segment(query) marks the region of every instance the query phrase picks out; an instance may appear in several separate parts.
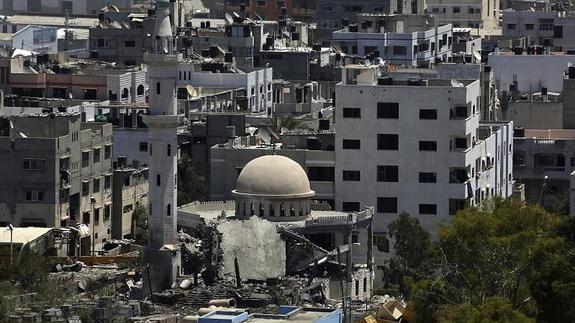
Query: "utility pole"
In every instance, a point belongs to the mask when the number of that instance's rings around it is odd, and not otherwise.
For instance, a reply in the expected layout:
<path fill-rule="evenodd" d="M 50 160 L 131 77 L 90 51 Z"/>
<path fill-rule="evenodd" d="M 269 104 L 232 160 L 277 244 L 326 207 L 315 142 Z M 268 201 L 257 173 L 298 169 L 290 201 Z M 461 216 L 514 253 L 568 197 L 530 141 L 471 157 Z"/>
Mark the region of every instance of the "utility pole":
<path fill-rule="evenodd" d="M 12 268 L 13 262 L 13 233 L 14 227 L 10 224 L 8 225 L 8 229 L 10 232 L 10 265 Z"/>

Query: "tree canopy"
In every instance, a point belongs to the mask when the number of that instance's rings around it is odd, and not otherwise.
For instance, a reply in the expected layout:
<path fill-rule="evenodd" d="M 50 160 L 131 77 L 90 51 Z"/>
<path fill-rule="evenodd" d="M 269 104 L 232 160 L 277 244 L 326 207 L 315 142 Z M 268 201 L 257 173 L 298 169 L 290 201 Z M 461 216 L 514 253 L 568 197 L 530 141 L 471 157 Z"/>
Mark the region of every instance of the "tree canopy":
<path fill-rule="evenodd" d="M 400 291 L 412 304 L 418 322 L 527 322 L 535 320 L 541 322 L 575 322 L 575 242 L 574 237 L 575 219 L 550 213 L 537 206 L 528 205 L 514 199 L 502 200 L 495 199 L 480 208 L 469 208 L 462 210 L 449 221 L 439 227 L 438 241 L 429 241 L 429 236 L 416 220 L 406 215 L 400 215 L 398 219 L 390 224 L 390 234 L 396 239 L 395 246 L 397 253 L 390 263 L 390 271 L 393 272 L 394 262 L 407 266 L 401 271 Z"/>

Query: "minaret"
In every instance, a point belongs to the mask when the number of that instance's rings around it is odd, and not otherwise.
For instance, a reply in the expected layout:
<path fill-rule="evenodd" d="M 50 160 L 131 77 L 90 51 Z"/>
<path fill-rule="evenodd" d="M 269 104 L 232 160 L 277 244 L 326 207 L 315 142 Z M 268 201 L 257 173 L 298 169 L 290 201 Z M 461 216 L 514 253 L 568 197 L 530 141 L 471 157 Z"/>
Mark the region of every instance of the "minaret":
<path fill-rule="evenodd" d="M 152 53 L 144 53 L 144 61 L 147 66 L 147 70 L 149 89 L 149 114 L 144 116 L 144 121 L 148 127 L 150 160 L 149 185 L 149 196 L 148 243 L 145 250 L 144 260 L 149 266 L 145 273 L 148 277 L 144 281 L 147 286 L 143 292 L 159 292 L 171 286 L 180 271 L 180 255 L 177 245 L 177 157 L 178 153 L 177 128 L 180 122 L 177 109 L 176 90 L 176 78 L 179 64 L 182 60 L 182 55 L 175 52 L 173 35 L 169 15 L 169 0 L 156 0 L 156 18 L 153 38 L 154 46 Z"/>

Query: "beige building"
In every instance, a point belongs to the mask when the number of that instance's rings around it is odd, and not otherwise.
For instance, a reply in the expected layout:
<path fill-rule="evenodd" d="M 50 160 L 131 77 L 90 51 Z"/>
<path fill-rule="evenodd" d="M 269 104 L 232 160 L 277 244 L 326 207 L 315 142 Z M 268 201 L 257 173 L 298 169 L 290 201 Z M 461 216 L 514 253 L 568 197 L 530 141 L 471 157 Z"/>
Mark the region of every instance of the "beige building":
<path fill-rule="evenodd" d="M 0 119 L 0 165 L 6 165 L 0 169 L 0 219 L 0 224 L 4 225 L 11 224 L 17 227 L 33 226 L 40 227 L 65 227 L 85 224 L 89 229 L 90 233 L 81 239 L 82 254 L 88 254 L 93 240 L 98 250 L 109 237 L 111 232 L 112 176 L 111 170 L 112 142 L 112 125 L 104 123 L 82 123 L 79 115 L 42 115 L 33 116 L 16 116 Z"/>
<path fill-rule="evenodd" d="M 448 23 L 452 24 L 454 28 L 461 27 L 467 27 L 479 29 L 499 29 L 499 12 L 500 0 L 428 0 L 427 3 L 428 12 L 439 18 L 439 23 Z"/>

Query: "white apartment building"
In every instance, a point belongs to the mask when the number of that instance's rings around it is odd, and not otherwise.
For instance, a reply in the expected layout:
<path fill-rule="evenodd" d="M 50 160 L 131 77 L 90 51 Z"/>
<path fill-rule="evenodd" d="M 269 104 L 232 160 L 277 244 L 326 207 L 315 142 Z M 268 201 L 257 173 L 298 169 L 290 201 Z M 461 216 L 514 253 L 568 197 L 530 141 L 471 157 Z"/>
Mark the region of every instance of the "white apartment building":
<path fill-rule="evenodd" d="M 245 89 L 248 102 L 248 108 L 250 112 L 258 112 L 265 111 L 273 107 L 272 90 L 272 85 L 273 75 L 272 68 L 242 68 L 244 69 L 231 68 L 223 63 L 207 63 L 201 64 L 191 61 L 181 61 L 178 66 L 177 84 L 178 98 L 184 100 L 187 96 L 186 86 L 191 85 L 197 88 L 203 87 L 233 89 L 241 88 Z"/>
<path fill-rule="evenodd" d="M 575 15 L 569 12 L 547 11 L 535 11 L 527 10 L 525 11 L 503 11 L 502 26 L 502 34 L 504 38 L 512 38 L 529 37 L 530 44 L 539 45 L 547 47 L 551 47 L 558 51 L 575 50 L 575 33 L 572 32 L 572 27 L 575 23 Z"/>
<path fill-rule="evenodd" d="M 452 25 L 448 24 L 438 25 L 433 17 L 424 15 L 365 14 L 358 17 L 358 23 L 333 32 L 332 39 L 346 54 L 365 56 L 372 54 L 398 66 L 415 67 L 427 67 L 442 61 L 447 61 L 450 56 L 453 41 L 452 34 Z"/>
<path fill-rule="evenodd" d="M 374 227 L 374 237 L 385 236 L 388 224 L 400 213 L 404 211 L 418 218 L 425 227 L 433 232 L 437 223 L 446 220 L 458 210 L 469 205 L 477 205 L 494 196 L 509 197 L 512 193 L 512 159 L 513 127 L 512 122 L 480 122 L 480 82 L 476 80 L 444 80 L 440 79 L 399 81 L 379 77 L 379 66 L 349 65 L 343 68 L 342 82 L 336 86 L 335 203 L 337 210 L 349 211 L 359 209 L 364 206 L 375 206 Z"/>
<path fill-rule="evenodd" d="M 499 14 L 500 0 L 427 0 L 427 11 L 438 18 L 440 23 L 449 23 L 456 27 L 467 27 L 481 29 L 499 29 Z"/>

